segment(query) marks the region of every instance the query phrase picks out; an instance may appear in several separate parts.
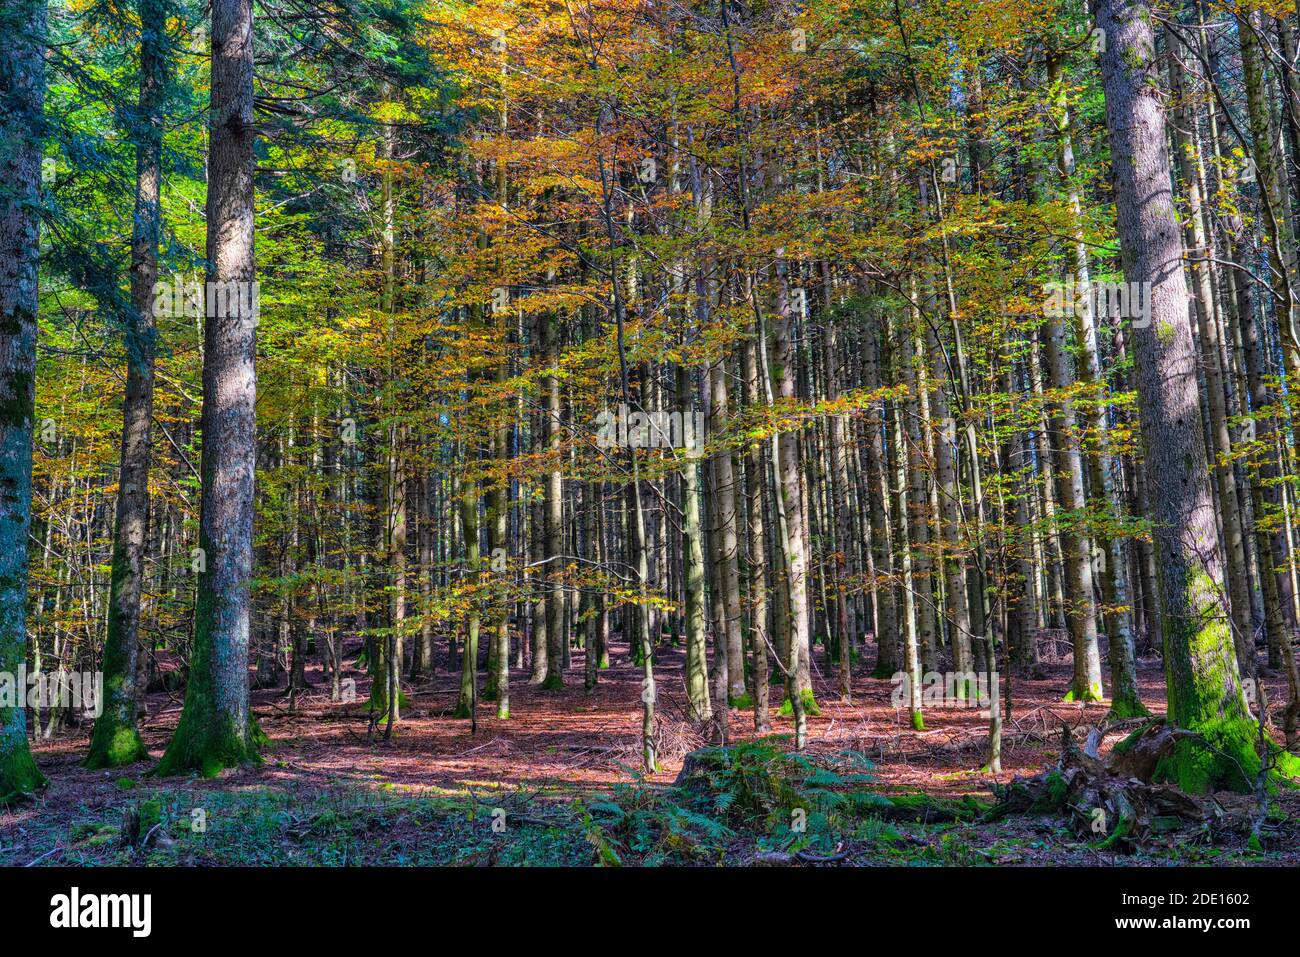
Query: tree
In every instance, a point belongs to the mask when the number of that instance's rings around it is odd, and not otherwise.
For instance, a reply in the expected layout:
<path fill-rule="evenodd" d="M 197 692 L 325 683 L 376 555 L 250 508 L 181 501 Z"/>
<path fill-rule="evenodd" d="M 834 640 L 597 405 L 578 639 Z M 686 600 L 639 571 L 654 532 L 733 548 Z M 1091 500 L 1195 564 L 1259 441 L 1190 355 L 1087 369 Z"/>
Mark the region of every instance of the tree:
<path fill-rule="evenodd" d="M 1134 324 L 1132 339 L 1141 423 L 1143 465 L 1152 497 L 1169 721 L 1201 736 L 1182 740 L 1160 771 L 1188 790 L 1203 792 L 1218 784 L 1249 790 L 1261 759 L 1255 750 L 1256 724 L 1249 717 L 1228 617 L 1223 558 L 1215 525 L 1205 441 L 1201 426 L 1195 356 L 1179 227 L 1174 208 L 1151 9 L 1144 0 L 1094 0 L 1093 11 L 1106 40 L 1101 60 L 1119 232 L 1126 278 L 1150 285 L 1151 322 Z"/>
<path fill-rule="evenodd" d="M 170 41 L 167 29 L 168 4 L 163 0 L 140 0 L 141 39 L 139 49 L 140 85 L 136 135 L 136 190 L 132 233 L 131 312 L 126 333 L 128 368 L 124 401 L 119 486 L 116 510 L 108 621 L 103 664 L 106 701 L 102 715 L 97 719 L 84 765 L 89 768 L 113 767 L 143 759 L 149 756 L 137 728 L 137 684 L 141 593 L 149 515 L 148 491 L 152 425 L 156 326 L 154 317 L 161 211 L 163 108 L 169 79 Z"/>
<path fill-rule="evenodd" d="M 176 731 L 154 773 L 165 776 L 195 769 L 207 776 L 256 758 L 262 735 L 249 711 L 248 663 L 253 553 L 253 503 L 256 456 L 256 387 L 255 354 L 257 299 L 254 260 L 254 175 L 253 18 L 251 0 L 213 0 L 211 21 L 212 87 L 209 115 L 210 150 L 208 167 L 206 321 L 204 327 L 202 492 L 194 639 L 185 704 Z"/>
<path fill-rule="evenodd" d="M 38 789 L 47 783 L 32 758 L 27 740 L 26 688 L 17 678 L 25 673 L 27 656 L 28 542 L 31 520 L 32 471 L 38 293 L 39 218 L 45 78 L 44 54 L 47 10 L 45 0 L 22 0 L 6 7 L 0 17 L 0 183 L 0 669 L 9 685 L 10 703 L 0 704 L 0 805 Z"/>

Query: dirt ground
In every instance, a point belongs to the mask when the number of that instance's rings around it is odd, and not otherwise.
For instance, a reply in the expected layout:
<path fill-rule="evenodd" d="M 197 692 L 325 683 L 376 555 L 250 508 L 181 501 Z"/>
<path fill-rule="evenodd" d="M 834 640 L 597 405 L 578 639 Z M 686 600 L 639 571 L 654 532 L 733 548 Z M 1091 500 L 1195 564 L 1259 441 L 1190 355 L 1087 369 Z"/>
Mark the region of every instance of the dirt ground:
<path fill-rule="evenodd" d="M 582 689 L 583 653 L 576 651 L 565 689 L 553 693 L 528 684 L 524 670 L 511 673 L 510 720 L 496 720 L 494 703 L 481 701 L 477 728 L 451 717 L 460 677 L 443 666 L 431 680 L 407 686 L 408 704 L 390 742 L 368 738 L 365 705 L 369 679 L 356 670 L 357 703 L 332 705 L 320 672 L 308 672 L 314 687 L 291 713 L 282 690 L 257 690 L 253 694 L 254 714 L 271 741 L 261 766 L 228 772 L 215 780 L 184 782 L 187 788 L 233 791 L 251 788 L 291 789 L 294 794 L 334 792 L 341 788 L 438 795 L 510 790 L 557 796 L 600 793 L 630 780 L 639 760 L 641 669 L 616 645 L 611 668 L 602 671 L 595 691 Z M 1105 719 L 1107 705 L 1063 703 L 1071 672 L 1067 662 L 1046 664 L 1041 679 L 1012 676 L 1012 718 L 1005 722 L 1001 774 L 982 772 L 988 714 L 974 707 L 928 708 L 925 732 L 912 731 L 906 709 L 892 706 L 893 682 L 868 677 L 866 663 L 856 670 L 851 701 L 840 701 L 834 675 L 817 656 L 813 679 L 821 714 L 809 718 L 810 748 L 815 752 L 859 751 L 874 763 L 876 786 L 884 793 L 923 791 L 936 796 L 990 798 L 990 784 L 1037 772 L 1056 761 L 1062 724 L 1076 729 Z M 78 766 L 88 741 L 84 729 L 35 745 L 36 758 L 51 784 L 35 801 L 0 812 L 0 863 L 27 863 L 49 845 L 48 833 L 96 815 L 111 815 L 132 796 L 123 788 L 146 783 L 147 762 L 112 771 L 85 771 Z M 671 784 L 686 753 L 708 742 L 684 720 L 683 650 L 666 644 L 657 663 L 661 771 L 648 780 Z M 180 714 L 180 696 L 150 694 L 143 736 L 155 758 L 161 754 Z M 1163 712 L 1163 673 L 1158 658 L 1139 660 L 1139 684 L 1144 701 L 1154 714 Z M 732 738 L 753 737 L 753 711 L 731 710 Z M 1020 841 L 1008 863 L 1041 863 L 1030 841 Z M 1275 675 L 1265 679 L 1273 701 L 1283 700 L 1285 679 Z M 792 723 L 772 709 L 773 732 L 789 733 Z M 1282 794 L 1283 811 L 1294 817 L 1300 808 L 1296 795 Z M 1106 735 L 1103 753 L 1133 727 L 1129 724 Z M 1096 863 L 1097 854 L 1079 851 L 1081 861 Z"/>

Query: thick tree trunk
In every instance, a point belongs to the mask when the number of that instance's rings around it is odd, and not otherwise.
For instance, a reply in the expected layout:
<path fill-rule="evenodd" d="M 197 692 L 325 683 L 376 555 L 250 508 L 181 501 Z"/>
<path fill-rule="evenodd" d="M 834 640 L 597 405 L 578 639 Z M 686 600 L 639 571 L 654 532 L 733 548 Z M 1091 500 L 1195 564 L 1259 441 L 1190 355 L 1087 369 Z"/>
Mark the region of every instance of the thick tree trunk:
<path fill-rule="evenodd" d="M 1217 488 L 1220 520 L 1222 527 L 1234 639 L 1243 676 L 1255 680 L 1258 669 L 1255 662 L 1251 604 L 1242 516 L 1246 505 L 1244 496 L 1239 497 L 1228 425 L 1229 413 L 1221 358 L 1222 348 L 1209 260 L 1209 245 L 1204 228 L 1200 182 L 1195 166 L 1196 145 L 1192 132 L 1196 123 L 1189 104 L 1183 59 L 1187 54 L 1172 29 L 1166 28 L 1166 53 L 1173 105 L 1172 120 L 1175 164 L 1187 207 L 1184 223 L 1184 243 L 1190 259 L 1194 311 L 1197 320 L 1209 418 L 1213 474 Z"/>
<path fill-rule="evenodd" d="M 1127 281 L 1150 283 L 1151 323 L 1136 323 L 1132 335 L 1144 462 L 1151 491 L 1164 643 L 1169 722 L 1200 733 L 1213 751 L 1191 738 L 1179 743 L 1177 752 L 1159 770 L 1188 790 L 1203 791 L 1220 783 L 1247 790 L 1253 786 L 1251 769 L 1259 766 L 1254 722 L 1249 720 L 1225 605 L 1224 562 L 1217 538 L 1205 444 L 1201 426 L 1196 364 L 1178 223 L 1173 204 L 1151 10 L 1143 0 L 1093 0 L 1094 15 L 1107 40 L 1101 60 L 1122 255 Z"/>
<path fill-rule="evenodd" d="M 204 331 L 200 547 L 205 569 L 199 575 L 189 684 L 179 725 L 155 773 L 162 775 L 198 770 L 207 775 L 253 758 L 261 734 L 249 715 L 248 660 L 252 566 L 254 472 L 256 460 L 255 371 L 256 306 L 254 260 L 254 206 L 253 17 L 251 0 L 212 0 L 212 77 L 208 198 L 206 207 L 209 312 Z"/>
<path fill-rule="evenodd" d="M 0 185 L 0 670 L 13 679 L 26 669 L 27 645 L 28 538 L 30 534 L 38 292 L 39 221 L 42 149 L 36 125 L 44 114 L 45 80 L 44 61 L 47 13 L 45 0 L 17 0 L 0 12 L 0 140 L 5 144 Z M 0 806 L 46 784 L 29 751 L 25 703 L 27 689 L 14 684 L 15 706 L 0 708 Z"/>

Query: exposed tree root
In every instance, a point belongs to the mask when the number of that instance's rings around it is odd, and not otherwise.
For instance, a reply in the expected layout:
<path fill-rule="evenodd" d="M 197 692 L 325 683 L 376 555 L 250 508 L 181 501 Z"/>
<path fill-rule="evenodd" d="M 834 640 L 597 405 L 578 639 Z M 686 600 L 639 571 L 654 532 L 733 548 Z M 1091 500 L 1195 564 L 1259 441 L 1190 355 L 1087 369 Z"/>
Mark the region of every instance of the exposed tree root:
<path fill-rule="evenodd" d="M 1163 722 L 1151 722 L 1130 737 L 1106 764 L 1098 757 L 1101 729 L 1094 729 L 1082 750 L 1066 727 L 1062 727 L 1061 757 L 1054 767 L 1028 778 L 1018 777 L 1005 786 L 993 787 L 999 802 L 989 813 L 989 819 L 1020 813 L 1062 814 L 1071 830 L 1081 838 L 1095 840 L 1100 848 L 1129 849 L 1175 831 L 1195 829 L 1203 833 L 1255 833 L 1258 840 L 1257 800 L 1253 796 L 1224 792 L 1204 797 L 1193 796 L 1172 785 L 1151 782 L 1158 766 L 1186 739 L 1199 737 L 1193 733 L 1167 727 Z"/>

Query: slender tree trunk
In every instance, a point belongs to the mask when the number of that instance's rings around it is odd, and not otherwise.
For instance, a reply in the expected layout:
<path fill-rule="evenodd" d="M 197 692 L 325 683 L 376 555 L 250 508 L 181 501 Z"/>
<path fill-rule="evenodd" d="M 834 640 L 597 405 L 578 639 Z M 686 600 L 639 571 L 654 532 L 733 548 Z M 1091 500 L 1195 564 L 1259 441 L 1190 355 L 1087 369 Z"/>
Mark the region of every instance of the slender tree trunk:
<path fill-rule="evenodd" d="M 694 389 L 689 370 L 683 365 L 679 365 L 676 372 L 677 403 L 680 410 L 685 448 L 680 458 L 682 464 L 679 484 L 681 497 L 685 605 L 686 686 L 691 721 L 704 722 L 712 719 L 712 712 L 706 655 L 706 592 L 699 469 L 700 451 L 694 446 L 703 438 L 695 435 L 694 424 L 695 410 Z M 724 700 L 719 707 L 727 707 Z"/>
<path fill-rule="evenodd" d="M 876 619 L 877 660 L 872 676 L 876 678 L 890 678 L 898 671 L 900 663 L 895 595 L 898 588 L 893 542 L 886 505 L 888 493 L 886 447 L 882 433 L 890 427 L 884 400 L 873 402 L 865 424 L 865 446 L 861 457 L 865 464 L 870 531 L 870 546 L 876 579 L 873 585 Z M 880 372 L 878 321 L 873 315 L 863 346 L 863 364 L 864 386 L 872 394 L 883 387 Z"/>
<path fill-rule="evenodd" d="M 732 702 L 741 699 L 746 692 L 739 569 L 739 540 L 737 530 L 737 478 L 735 464 L 731 450 L 725 447 L 715 453 L 711 461 L 715 498 L 717 505 L 717 531 L 721 565 L 719 577 L 724 619 L 718 623 L 727 662 L 727 693 Z M 727 382 L 727 361 L 720 360 L 711 366 L 709 379 L 712 395 L 712 413 L 715 433 L 722 435 L 727 426 L 730 398 Z"/>
<path fill-rule="evenodd" d="M 1048 315 L 1042 335 L 1047 367 L 1054 396 L 1049 399 L 1050 442 L 1052 449 L 1058 503 L 1065 513 L 1059 529 L 1065 568 L 1065 599 L 1068 604 L 1066 618 L 1074 653 L 1074 674 L 1067 700 L 1098 701 L 1103 697 L 1097 636 L 1092 567 L 1087 538 L 1081 522 L 1086 505 L 1082 457 L 1074 402 L 1068 395 L 1072 381 L 1067 364 L 1063 316 Z"/>
<path fill-rule="evenodd" d="M 770 733 L 770 658 L 771 634 L 768 624 L 769 619 L 764 498 L 765 477 L 767 470 L 761 443 L 751 442 L 744 460 L 746 487 L 746 542 L 748 619 L 753 651 L 754 719 L 755 731 L 760 734 Z M 742 359 L 747 404 L 752 408 L 763 403 L 756 343 L 751 340 L 744 345 Z"/>
<path fill-rule="evenodd" d="M 903 420 L 913 407 L 914 400 L 910 395 L 906 402 L 893 401 L 891 427 L 893 440 L 890 444 L 891 475 L 895 499 L 894 514 L 895 525 L 894 534 L 895 561 L 902 594 L 902 638 L 903 668 L 890 677 L 896 682 L 905 682 L 911 725 L 915 731 L 924 730 L 920 644 L 917 623 L 916 593 L 910 533 L 914 526 L 908 510 L 910 483 L 907 468 L 912 455 L 908 450 L 909 441 Z M 911 336 L 908 323 L 891 323 L 891 330 L 905 330 L 905 342 Z M 906 363 L 911 361 L 911 349 L 907 346 L 899 360 Z M 896 380 L 907 374 L 895 368 L 891 372 Z"/>
<path fill-rule="evenodd" d="M 464 575 L 472 591 L 466 623 L 466 637 L 462 647 L 461 673 L 458 699 L 453 718 L 476 720 L 477 700 L 477 667 L 481 620 L 481 599 L 479 593 L 483 583 L 482 579 L 479 516 L 479 491 L 477 477 L 467 476 L 462 479 L 459 510 L 464 548 Z"/>
<path fill-rule="evenodd" d="M 141 21 L 139 115 L 136 137 L 136 186 L 132 238 L 131 294 L 133 310 L 126 338 L 128 365 L 123 410 L 120 475 L 115 520 L 108 621 L 103 660 L 105 702 L 101 716 L 97 717 L 84 767 L 95 769 L 128 764 L 149 756 L 137 729 L 137 684 L 140 610 L 144 556 L 148 533 L 150 445 L 155 350 L 154 285 L 157 280 L 160 224 L 161 149 L 163 126 L 162 108 L 170 60 L 165 0 L 140 0 L 139 13 Z"/>
<path fill-rule="evenodd" d="M 546 437 L 550 454 L 555 457 L 547 476 L 544 495 L 544 530 L 546 568 L 547 670 L 542 686 L 549 689 L 558 689 L 564 685 L 564 661 L 568 638 L 565 626 L 564 605 L 566 597 L 563 579 L 563 477 L 559 457 L 562 441 L 560 378 L 555 374 L 548 374 L 544 380 Z M 541 319 L 541 346 L 546 362 L 559 366 L 559 347 L 555 319 L 544 315 Z"/>
<path fill-rule="evenodd" d="M 801 476 L 800 433 L 788 428 L 780 434 L 773 453 L 775 469 L 774 482 L 778 504 L 785 585 L 788 598 L 786 690 L 795 722 L 796 747 L 802 748 L 806 742 L 806 712 L 817 712 L 810 679 L 810 612 L 808 592 L 808 566 L 805 548 L 806 521 Z M 777 302 L 772 329 L 771 379 L 781 399 L 788 402 L 796 398 L 795 371 L 796 356 L 794 323 L 784 260 L 777 260 Z"/>

